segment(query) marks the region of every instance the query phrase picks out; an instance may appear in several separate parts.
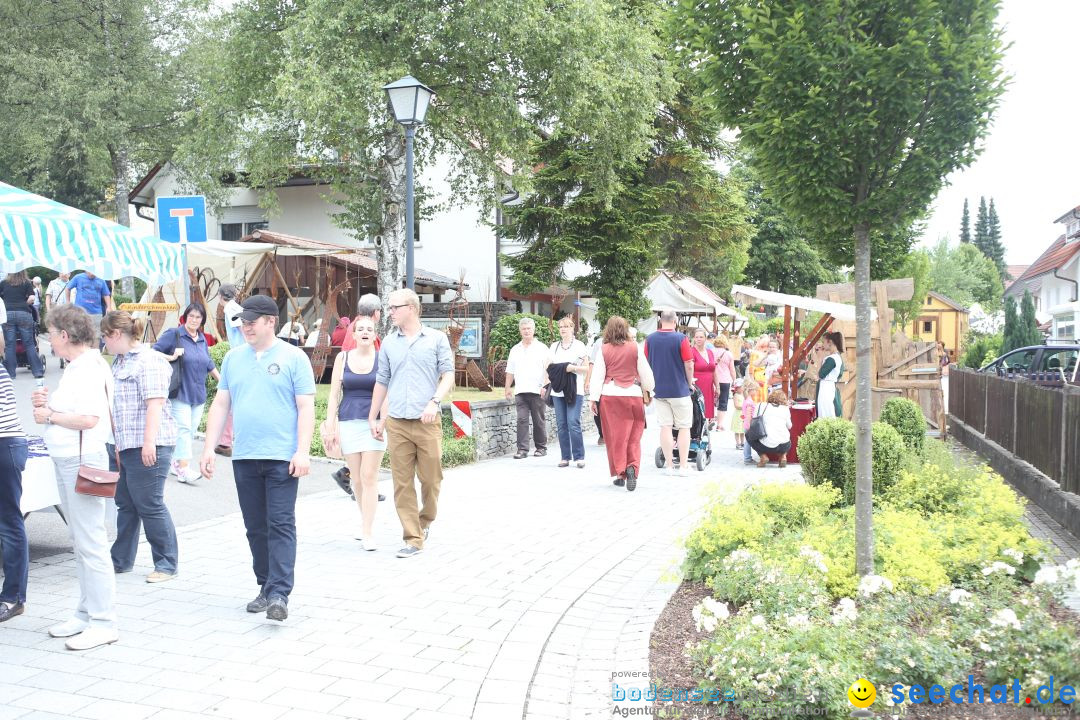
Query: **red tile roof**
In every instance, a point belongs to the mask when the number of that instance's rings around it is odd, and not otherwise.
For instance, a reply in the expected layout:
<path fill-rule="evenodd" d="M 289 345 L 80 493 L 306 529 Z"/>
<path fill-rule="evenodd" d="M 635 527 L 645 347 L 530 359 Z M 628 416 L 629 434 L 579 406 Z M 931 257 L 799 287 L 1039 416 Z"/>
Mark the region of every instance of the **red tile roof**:
<path fill-rule="evenodd" d="M 1060 235 L 1044 252 L 1017 280 L 1017 282 L 1029 280 L 1050 272 L 1062 267 L 1072 259 L 1080 249 L 1080 242 L 1071 242 L 1067 244 L 1065 235 Z"/>

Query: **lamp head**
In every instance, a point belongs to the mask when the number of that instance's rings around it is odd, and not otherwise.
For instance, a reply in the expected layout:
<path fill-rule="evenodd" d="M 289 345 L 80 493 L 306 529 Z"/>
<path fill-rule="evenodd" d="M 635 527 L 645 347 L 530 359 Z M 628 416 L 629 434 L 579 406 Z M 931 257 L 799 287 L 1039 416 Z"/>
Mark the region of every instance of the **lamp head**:
<path fill-rule="evenodd" d="M 390 105 L 396 121 L 400 124 L 407 126 L 423 124 L 434 91 L 409 75 L 382 87 L 387 94 Z"/>

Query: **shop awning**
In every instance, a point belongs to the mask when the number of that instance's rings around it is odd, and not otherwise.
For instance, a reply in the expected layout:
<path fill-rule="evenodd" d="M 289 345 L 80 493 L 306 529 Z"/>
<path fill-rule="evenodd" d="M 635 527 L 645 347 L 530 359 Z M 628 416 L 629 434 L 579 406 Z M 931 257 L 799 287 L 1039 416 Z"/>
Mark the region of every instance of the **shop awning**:
<path fill-rule="evenodd" d="M 746 286 L 736 285 L 731 288 L 734 301 L 743 305 L 756 304 L 761 304 L 773 306 L 788 306 L 808 311 L 831 315 L 834 319 L 842 321 L 855 321 L 855 306 L 846 304 L 765 290 Z M 871 307 L 871 319 L 877 319 L 876 311 Z"/>
<path fill-rule="evenodd" d="M 179 246 L 137 233 L 126 227 L 49 199 L 0 182 L 0 272 L 7 273 L 20 271 L 32 266 L 44 266 L 60 271 L 87 270 L 107 280 L 133 275 L 153 285 L 180 278 L 181 273 L 181 254 Z"/>

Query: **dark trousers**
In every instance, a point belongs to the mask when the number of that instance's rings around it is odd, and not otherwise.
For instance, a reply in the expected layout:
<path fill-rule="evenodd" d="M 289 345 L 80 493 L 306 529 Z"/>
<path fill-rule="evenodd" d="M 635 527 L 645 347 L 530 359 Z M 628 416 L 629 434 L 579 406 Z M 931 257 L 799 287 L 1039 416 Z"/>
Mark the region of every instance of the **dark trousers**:
<path fill-rule="evenodd" d="M 597 413 L 593 415 L 594 421 L 598 434 L 598 439 L 603 439 L 604 437 L 602 424 L 602 420 L 600 412 L 600 407 L 602 400 L 602 396 L 597 402 Z"/>
<path fill-rule="evenodd" d="M 16 339 L 22 341 L 30 368 L 35 378 L 43 377 L 44 371 L 38 352 L 36 342 L 37 326 L 30 312 L 13 310 L 8 312 L 8 321 L 2 325 L 6 347 L 4 357 L 4 366 L 11 378 L 15 379 L 17 364 L 17 358 Z"/>
<path fill-rule="evenodd" d="M 529 426 L 531 418 L 533 440 L 536 450 L 546 450 L 547 436 L 545 404 L 539 393 L 518 393 L 515 397 L 515 401 L 517 413 L 517 446 L 519 453 L 527 453 L 529 446 Z"/>
<path fill-rule="evenodd" d="M 22 474 L 28 458 L 27 442 L 25 438 L 0 438 L 0 539 L 4 576 L 3 586 L 0 590 L 0 601 L 16 604 L 25 602 L 28 579 L 29 561 L 28 544 L 20 505 L 22 492 Z"/>
<path fill-rule="evenodd" d="M 293 589 L 297 541 L 295 521 L 295 509 L 298 487 L 298 478 L 289 475 L 289 462 L 280 460 L 234 460 L 232 464 L 239 503 L 242 511 L 256 579 L 267 598 L 279 597 L 287 599 Z"/>
<path fill-rule="evenodd" d="M 769 456 L 774 457 L 779 460 L 781 457 L 786 455 L 790 448 L 791 444 L 790 442 L 783 443 L 775 447 L 768 447 L 763 445 L 760 440 L 750 441 L 751 447 L 761 456 Z"/>
<path fill-rule="evenodd" d="M 117 535 L 111 549 L 111 558 L 115 572 L 128 572 L 133 568 L 137 553 L 140 531 L 144 529 L 151 551 L 155 570 L 169 574 L 176 574 L 178 566 L 178 545 L 174 523 L 164 501 L 164 489 L 173 452 L 173 446 L 156 446 L 156 464 L 150 467 L 143 466 L 140 447 L 120 451 L 120 476 L 115 495 L 117 510 Z M 115 458 L 110 444 L 110 468 L 116 471 Z"/>

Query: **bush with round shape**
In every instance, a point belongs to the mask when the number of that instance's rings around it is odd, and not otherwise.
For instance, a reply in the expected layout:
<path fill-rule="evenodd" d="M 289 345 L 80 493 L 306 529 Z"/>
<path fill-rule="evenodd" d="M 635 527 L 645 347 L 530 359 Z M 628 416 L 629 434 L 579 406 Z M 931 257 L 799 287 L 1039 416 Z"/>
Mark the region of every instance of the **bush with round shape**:
<path fill-rule="evenodd" d="M 832 484 L 838 488 L 842 488 L 844 475 L 844 449 L 848 436 L 854 437 L 854 426 L 851 421 L 841 418 L 825 418 L 814 421 L 806 427 L 798 442 L 798 455 L 803 474 L 810 485 Z"/>
<path fill-rule="evenodd" d="M 921 408 L 918 404 L 907 398 L 897 397 L 889 400 L 883 405 L 880 420 L 896 429 L 903 439 L 908 449 L 915 453 L 921 454 L 923 450 L 927 428 L 927 424 Z"/>
<path fill-rule="evenodd" d="M 903 438 L 892 426 L 882 422 L 875 422 L 872 427 L 872 478 L 874 495 L 880 495 L 896 484 L 903 466 L 906 450 Z M 855 504 L 856 448 L 856 435 L 853 431 L 849 436 L 845 437 L 844 454 L 844 476 L 842 488 L 844 504 Z"/>
<path fill-rule="evenodd" d="M 495 362 L 506 360 L 512 347 L 522 340 L 519 331 L 519 321 L 524 317 L 532 318 L 535 322 L 536 331 L 535 336 L 536 340 L 548 347 L 559 338 L 558 330 L 549 318 L 541 315 L 526 313 L 518 313 L 501 317 L 491 328 L 488 339 L 488 347 L 497 350 L 494 357 Z"/>

